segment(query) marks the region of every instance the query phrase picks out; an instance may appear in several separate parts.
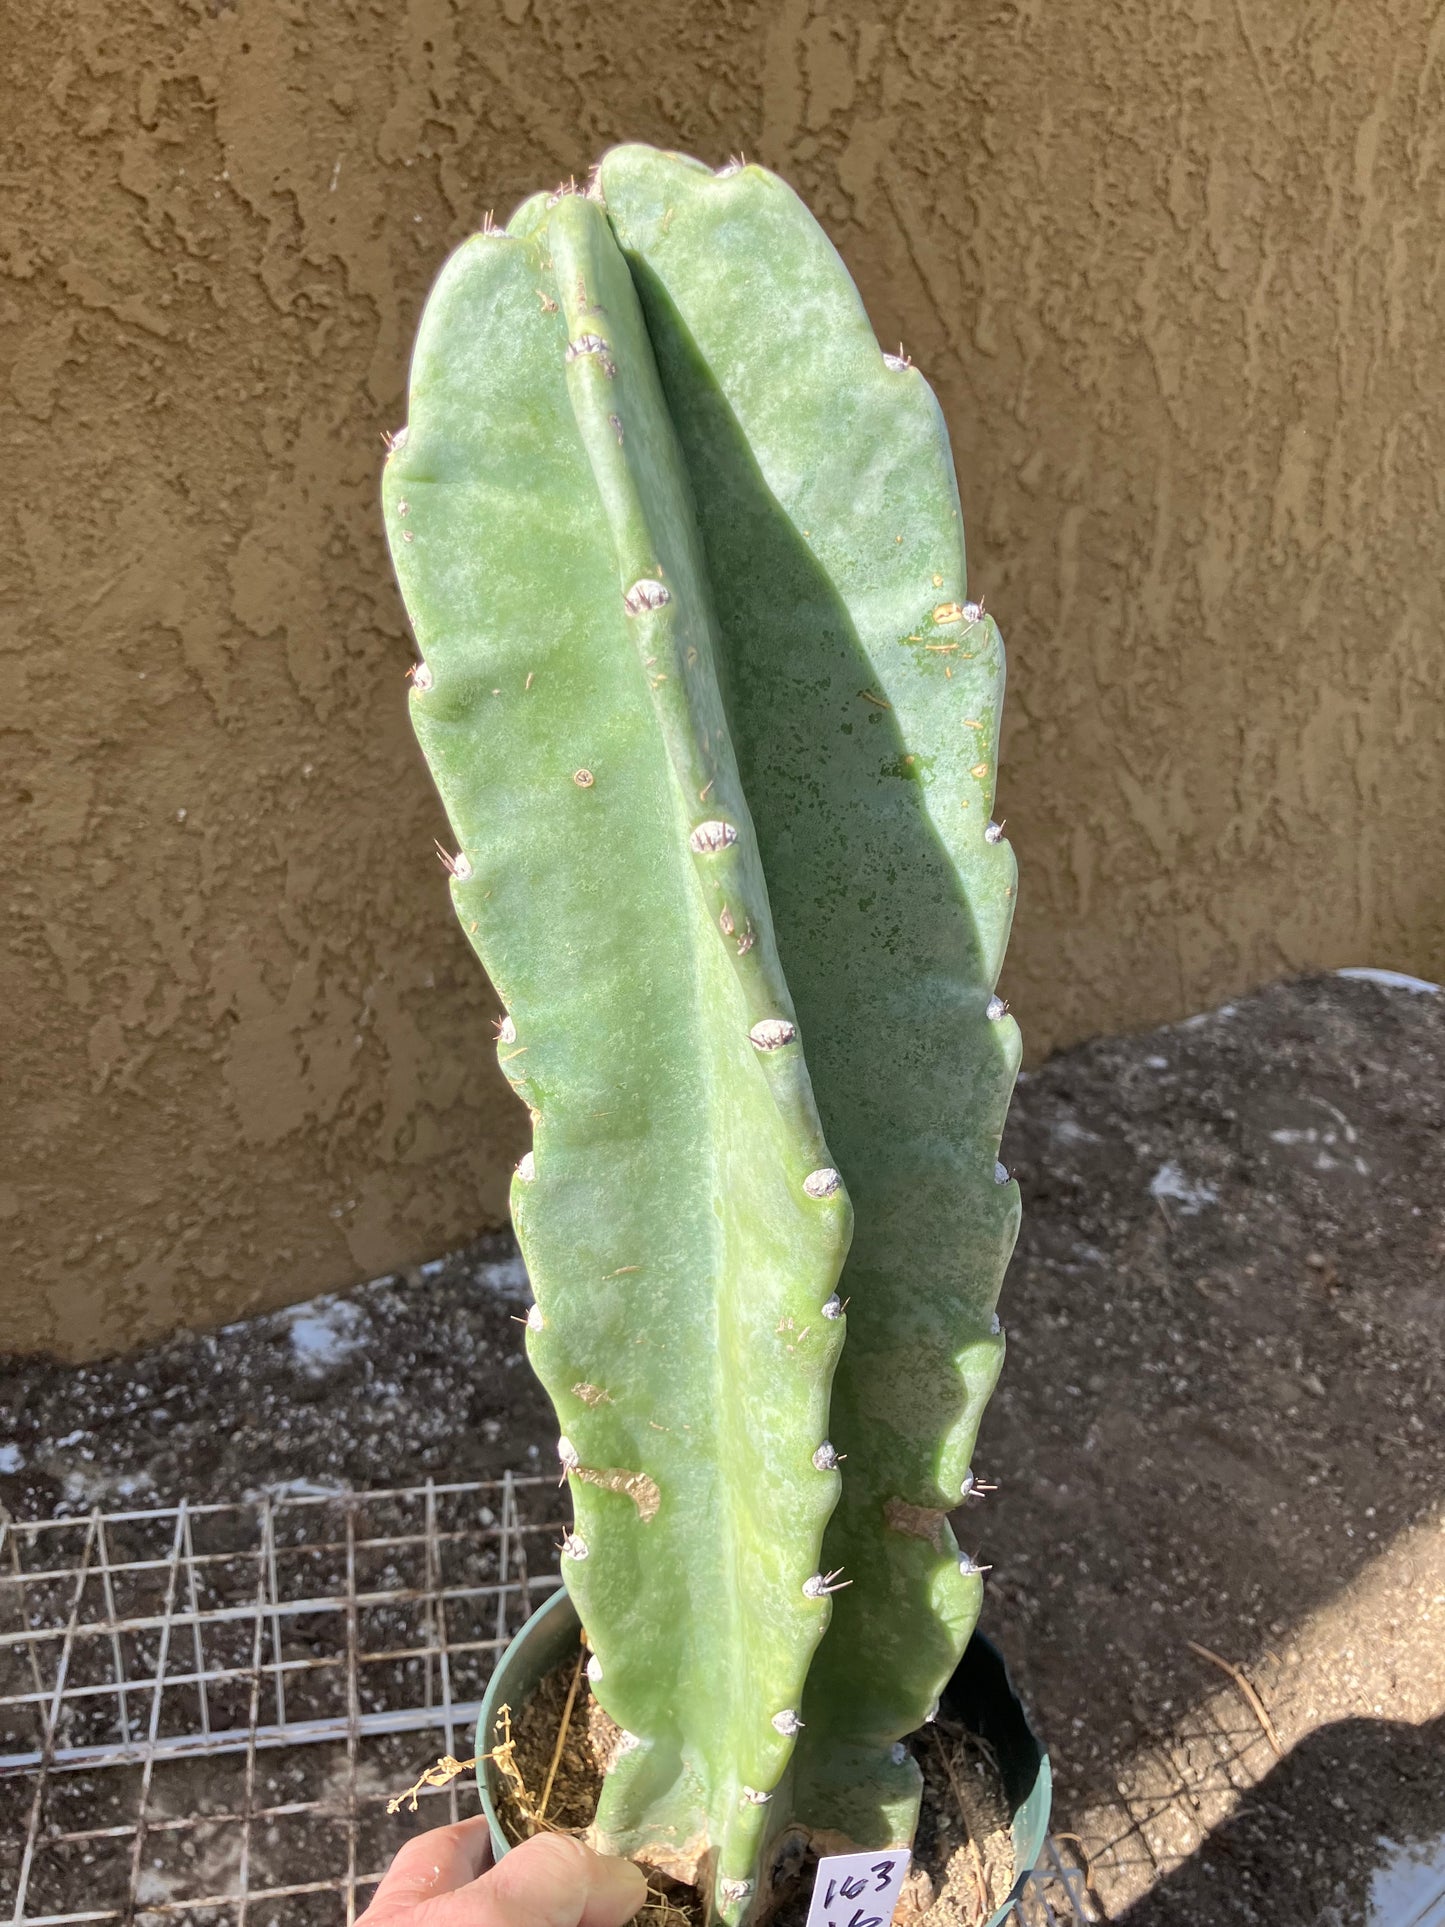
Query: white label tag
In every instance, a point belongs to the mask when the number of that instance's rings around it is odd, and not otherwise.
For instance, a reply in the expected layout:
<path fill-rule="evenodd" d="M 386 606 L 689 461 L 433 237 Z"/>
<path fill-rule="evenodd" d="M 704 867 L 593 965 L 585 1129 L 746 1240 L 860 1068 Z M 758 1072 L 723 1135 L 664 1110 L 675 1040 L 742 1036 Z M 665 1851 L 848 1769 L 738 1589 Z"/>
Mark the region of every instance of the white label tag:
<path fill-rule="evenodd" d="M 889 1927 L 911 1859 L 911 1849 L 902 1848 L 828 1856 L 820 1859 L 806 1927 Z"/>

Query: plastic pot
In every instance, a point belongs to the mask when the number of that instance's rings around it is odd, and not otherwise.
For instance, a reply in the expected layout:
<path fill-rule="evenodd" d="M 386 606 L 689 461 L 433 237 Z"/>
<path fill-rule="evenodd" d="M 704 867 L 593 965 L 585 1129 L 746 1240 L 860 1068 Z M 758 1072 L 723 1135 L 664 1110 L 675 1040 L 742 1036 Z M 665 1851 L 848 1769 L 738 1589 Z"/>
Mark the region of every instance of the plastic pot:
<path fill-rule="evenodd" d="M 1009 1899 L 992 1917 L 987 1927 L 1000 1927 L 1043 1851 L 1051 1809 L 1051 1771 L 1047 1754 L 1032 1730 L 998 1651 L 987 1638 L 976 1632 L 942 1696 L 941 1711 L 986 1741 L 998 1759 L 1010 1810 L 1016 1881 Z M 523 1625 L 495 1668 L 482 1703 L 477 1727 L 478 1782 L 496 1857 L 510 1850 L 499 1816 L 500 1778 L 492 1762 L 483 1758 L 498 1741 L 497 1716 L 503 1704 L 519 1712 L 550 1673 L 578 1652 L 580 1621 L 566 1589 L 561 1587 Z"/>

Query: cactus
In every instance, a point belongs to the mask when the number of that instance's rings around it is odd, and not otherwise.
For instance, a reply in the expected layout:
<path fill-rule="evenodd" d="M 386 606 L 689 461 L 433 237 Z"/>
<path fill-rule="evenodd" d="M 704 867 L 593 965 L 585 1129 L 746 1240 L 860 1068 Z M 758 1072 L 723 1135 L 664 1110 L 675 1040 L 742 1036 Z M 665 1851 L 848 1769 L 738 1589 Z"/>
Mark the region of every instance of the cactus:
<path fill-rule="evenodd" d="M 1017 1063 L 1017 1032 L 994 993 L 1014 892 L 1012 857 L 991 819 L 1003 656 L 994 622 L 967 601 L 958 502 L 945 430 L 931 391 L 901 357 L 882 356 L 846 270 L 801 202 L 774 176 L 625 146 L 604 157 L 598 191 L 539 196 L 453 254 L 428 300 L 413 359 L 408 427 L 388 456 L 383 500 L 395 567 L 423 659 L 413 678 L 412 716 L 460 847 L 452 863 L 455 906 L 506 1007 L 498 1054 L 535 1127 L 513 1187 L 513 1218 L 535 1288 L 528 1351 L 556 1407 L 576 1519 L 562 1566 L 591 1643 L 593 1690 L 627 1734 L 597 1812 L 600 1842 L 702 1884 L 714 1914 L 734 1923 L 757 1903 L 772 1845 L 789 1826 L 871 1847 L 911 1838 L 919 1776 L 895 1742 L 923 1720 L 973 1628 L 981 1580 L 947 1530 L 1002 1349 L 993 1307 L 1016 1225 L 1016 1188 L 996 1181 L 996 1146 Z"/>

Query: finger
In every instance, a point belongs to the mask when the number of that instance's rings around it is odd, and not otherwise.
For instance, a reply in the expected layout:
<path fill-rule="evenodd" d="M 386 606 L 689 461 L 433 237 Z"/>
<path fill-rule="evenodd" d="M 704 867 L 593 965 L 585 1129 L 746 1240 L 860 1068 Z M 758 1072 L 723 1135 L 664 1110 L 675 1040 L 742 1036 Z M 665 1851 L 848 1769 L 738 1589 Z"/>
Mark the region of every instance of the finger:
<path fill-rule="evenodd" d="M 479 1815 L 454 1825 L 433 1829 L 406 1842 L 394 1858 L 362 1920 L 381 1927 L 383 1918 L 472 1883 L 491 1863 L 490 1827 L 485 1815 Z"/>
<path fill-rule="evenodd" d="M 647 1893 L 646 1877 L 632 1862 L 597 1854 L 571 1835 L 541 1833 L 513 1849 L 489 1872 L 436 1907 L 436 1927 L 621 1927 L 638 1911 Z"/>

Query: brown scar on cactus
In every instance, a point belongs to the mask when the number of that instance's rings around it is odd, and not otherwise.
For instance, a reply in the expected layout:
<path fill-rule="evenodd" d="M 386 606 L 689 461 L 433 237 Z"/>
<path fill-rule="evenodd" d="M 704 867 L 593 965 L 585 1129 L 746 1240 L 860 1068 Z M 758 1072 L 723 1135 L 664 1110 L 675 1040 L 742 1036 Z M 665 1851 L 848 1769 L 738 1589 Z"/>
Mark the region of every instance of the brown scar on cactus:
<path fill-rule="evenodd" d="M 594 1468 L 579 1463 L 566 1467 L 567 1474 L 601 1489 L 624 1495 L 634 1501 L 641 1523 L 647 1523 L 655 1517 L 660 1507 L 661 1493 L 656 1481 L 647 1473 L 630 1471 L 619 1468 Z"/>
<path fill-rule="evenodd" d="M 930 1543 L 940 1553 L 947 1552 L 946 1525 L 946 1510 L 915 1505 L 895 1496 L 887 1501 L 884 1508 L 885 1523 L 889 1529 Z"/>

